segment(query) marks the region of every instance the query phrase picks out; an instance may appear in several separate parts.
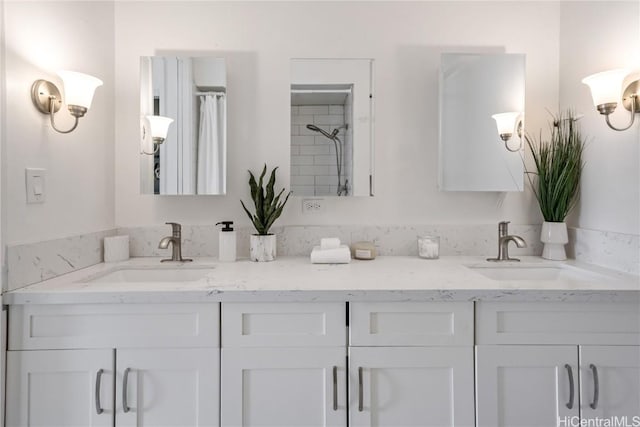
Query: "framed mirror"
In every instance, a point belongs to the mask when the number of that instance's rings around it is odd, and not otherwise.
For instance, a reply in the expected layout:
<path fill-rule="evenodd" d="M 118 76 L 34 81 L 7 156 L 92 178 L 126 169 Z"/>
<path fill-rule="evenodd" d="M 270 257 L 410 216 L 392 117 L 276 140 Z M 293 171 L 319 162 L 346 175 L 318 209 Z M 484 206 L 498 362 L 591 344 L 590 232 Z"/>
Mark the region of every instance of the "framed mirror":
<path fill-rule="evenodd" d="M 224 58 L 202 57 L 151 56 L 141 58 L 140 103 L 141 148 L 140 153 L 140 185 L 142 194 L 171 195 L 220 195 L 226 193 L 226 161 L 227 145 L 226 67 Z M 164 139 L 156 137 L 151 125 L 159 121 L 152 116 L 159 116 L 169 118 L 163 122 L 169 126 Z"/>
<path fill-rule="evenodd" d="M 514 132 L 507 149 L 497 130 L 496 123 L 492 116 L 500 113 L 513 112 L 523 120 L 525 109 L 525 54 L 486 54 L 442 53 L 441 58 L 440 78 L 439 157 L 439 189 L 445 191 L 524 191 L 524 171 L 521 157 L 525 142 Z"/>
<path fill-rule="evenodd" d="M 373 196 L 373 59 L 291 59 L 291 188 L 294 195 L 306 197 L 347 196 Z"/>

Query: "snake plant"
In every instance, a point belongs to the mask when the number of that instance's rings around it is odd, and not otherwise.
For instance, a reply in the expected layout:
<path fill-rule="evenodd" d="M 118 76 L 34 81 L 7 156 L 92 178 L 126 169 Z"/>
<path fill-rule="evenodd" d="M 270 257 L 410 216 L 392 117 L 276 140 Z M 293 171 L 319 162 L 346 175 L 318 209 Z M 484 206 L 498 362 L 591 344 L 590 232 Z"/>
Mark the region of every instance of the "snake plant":
<path fill-rule="evenodd" d="M 285 190 L 283 188 L 276 196 L 274 189 L 276 178 L 276 171 L 278 167 L 273 168 L 265 188 L 262 183 L 267 171 L 266 163 L 257 183 L 253 173 L 249 170 L 249 184 L 251 192 L 251 197 L 255 207 L 255 214 L 252 214 L 241 199 L 241 203 L 245 211 L 251 220 L 256 230 L 258 235 L 268 235 L 271 227 L 277 218 L 279 218 L 292 192 L 288 192 L 283 202 L 279 201 Z"/>

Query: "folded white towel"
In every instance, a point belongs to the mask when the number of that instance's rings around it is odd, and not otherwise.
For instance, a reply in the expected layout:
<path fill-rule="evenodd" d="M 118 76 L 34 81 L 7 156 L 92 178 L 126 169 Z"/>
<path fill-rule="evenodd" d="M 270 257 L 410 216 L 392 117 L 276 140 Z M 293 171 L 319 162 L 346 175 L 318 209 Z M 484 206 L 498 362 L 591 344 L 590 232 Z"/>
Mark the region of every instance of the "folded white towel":
<path fill-rule="evenodd" d="M 339 248 L 341 244 L 341 242 L 339 238 L 321 238 L 320 245 L 321 250 L 335 249 Z"/>
<path fill-rule="evenodd" d="M 319 246 L 314 247 L 310 255 L 311 263 L 316 264 L 341 264 L 350 263 L 351 259 L 351 253 L 349 247 L 345 245 L 341 245 L 335 249 L 328 249 L 324 250 Z"/>

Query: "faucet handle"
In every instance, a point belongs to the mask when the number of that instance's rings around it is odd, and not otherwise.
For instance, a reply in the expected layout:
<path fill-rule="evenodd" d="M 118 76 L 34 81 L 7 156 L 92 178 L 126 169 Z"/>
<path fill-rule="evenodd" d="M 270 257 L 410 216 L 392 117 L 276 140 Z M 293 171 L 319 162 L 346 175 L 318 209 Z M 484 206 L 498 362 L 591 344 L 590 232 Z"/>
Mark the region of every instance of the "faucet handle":
<path fill-rule="evenodd" d="M 501 221 L 497 224 L 500 226 L 506 226 L 511 222 L 509 221 Z"/>

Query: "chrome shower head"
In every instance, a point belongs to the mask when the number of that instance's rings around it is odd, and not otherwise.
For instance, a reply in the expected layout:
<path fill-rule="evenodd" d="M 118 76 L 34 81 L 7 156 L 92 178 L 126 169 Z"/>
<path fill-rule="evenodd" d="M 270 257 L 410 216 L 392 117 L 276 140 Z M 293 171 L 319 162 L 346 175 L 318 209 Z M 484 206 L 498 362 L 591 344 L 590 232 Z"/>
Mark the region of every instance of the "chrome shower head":
<path fill-rule="evenodd" d="M 308 129 L 320 133 L 329 139 L 333 139 L 335 138 L 335 134 L 331 135 L 322 129 L 316 126 L 311 124 L 307 124 L 306 127 Z"/>

